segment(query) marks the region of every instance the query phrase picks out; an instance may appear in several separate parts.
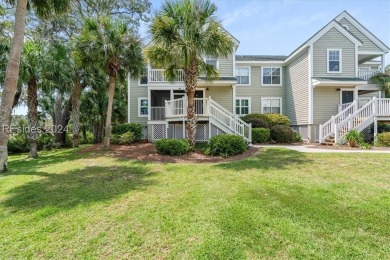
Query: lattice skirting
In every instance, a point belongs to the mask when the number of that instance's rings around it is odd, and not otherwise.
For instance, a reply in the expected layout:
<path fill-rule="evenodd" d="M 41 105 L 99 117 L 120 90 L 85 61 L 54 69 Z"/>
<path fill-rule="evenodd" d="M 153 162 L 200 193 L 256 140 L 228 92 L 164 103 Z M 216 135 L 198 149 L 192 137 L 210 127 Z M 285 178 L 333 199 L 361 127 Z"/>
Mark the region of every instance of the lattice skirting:
<path fill-rule="evenodd" d="M 183 129 L 183 124 L 168 124 L 168 128 L 166 124 L 156 124 L 152 125 L 149 125 L 150 129 L 149 134 L 150 132 L 150 136 L 149 141 L 154 141 L 166 138 L 181 139 L 185 138 L 187 137 L 185 127 Z M 209 125 L 207 124 L 197 124 L 196 138 L 196 142 L 207 142 L 209 139 Z"/>

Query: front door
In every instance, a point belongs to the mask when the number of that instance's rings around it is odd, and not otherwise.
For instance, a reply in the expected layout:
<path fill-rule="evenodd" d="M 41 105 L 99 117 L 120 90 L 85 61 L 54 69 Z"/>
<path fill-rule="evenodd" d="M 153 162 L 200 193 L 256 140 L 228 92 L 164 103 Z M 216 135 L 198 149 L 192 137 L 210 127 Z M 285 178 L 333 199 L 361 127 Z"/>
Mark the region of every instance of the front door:
<path fill-rule="evenodd" d="M 196 90 L 195 93 L 195 110 L 196 114 L 202 115 L 204 111 L 204 90 Z"/>
<path fill-rule="evenodd" d="M 352 103 L 354 100 L 354 92 L 353 90 L 349 91 L 351 90 L 342 90 L 341 97 L 341 104 L 343 104 Z"/>

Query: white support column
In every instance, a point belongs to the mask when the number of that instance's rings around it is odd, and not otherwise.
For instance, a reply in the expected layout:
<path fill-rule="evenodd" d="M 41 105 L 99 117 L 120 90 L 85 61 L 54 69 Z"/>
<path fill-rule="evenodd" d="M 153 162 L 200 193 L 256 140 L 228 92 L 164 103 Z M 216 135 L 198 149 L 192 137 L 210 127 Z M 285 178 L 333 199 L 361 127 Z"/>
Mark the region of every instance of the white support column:
<path fill-rule="evenodd" d="M 355 106 L 355 110 L 356 112 L 359 108 L 359 97 L 358 90 L 358 86 L 355 86 L 354 91 L 354 96 Z"/>
<path fill-rule="evenodd" d="M 385 55 L 382 55 L 381 58 L 381 72 L 384 73 L 385 71 Z"/>
<path fill-rule="evenodd" d="M 130 82 L 131 78 L 129 73 L 128 76 L 128 82 L 127 86 L 128 96 L 128 112 L 127 110 L 128 114 L 128 123 L 130 123 L 131 119 L 131 114 L 130 116 L 131 108 L 131 84 Z"/>

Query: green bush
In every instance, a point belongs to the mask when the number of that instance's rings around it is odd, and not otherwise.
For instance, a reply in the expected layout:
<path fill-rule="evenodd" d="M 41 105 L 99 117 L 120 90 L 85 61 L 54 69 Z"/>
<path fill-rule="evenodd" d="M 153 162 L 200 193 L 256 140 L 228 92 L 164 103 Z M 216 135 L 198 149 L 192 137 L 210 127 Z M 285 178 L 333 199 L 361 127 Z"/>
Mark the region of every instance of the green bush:
<path fill-rule="evenodd" d="M 252 124 L 252 128 L 269 128 L 269 124 L 265 120 L 257 118 L 253 118 L 247 121 L 249 122 L 246 123 L 250 123 Z"/>
<path fill-rule="evenodd" d="M 377 145 L 380 146 L 390 147 L 390 132 L 384 132 L 386 133 L 381 133 L 377 135 Z"/>
<path fill-rule="evenodd" d="M 252 142 L 255 143 L 264 143 L 269 141 L 270 137 L 270 130 L 267 128 L 253 128 L 252 131 Z"/>
<path fill-rule="evenodd" d="M 119 136 L 118 141 L 119 144 L 124 145 L 128 145 L 134 142 L 134 137 L 132 132 L 129 131 Z"/>
<path fill-rule="evenodd" d="M 15 134 L 17 135 L 13 135 L 9 138 L 7 148 L 8 146 L 8 152 L 12 154 L 19 153 L 28 152 L 30 147 L 29 146 L 29 142 L 26 134 Z"/>
<path fill-rule="evenodd" d="M 299 143 L 303 141 L 300 133 L 299 132 L 295 132 L 294 130 L 294 142 L 295 142 Z"/>
<path fill-rule="evenodd" d="M 39 136 L 38 143 L 38 150 L 50 150 L 54 148 L 54 138 L 51 134 L 47 133 L 43 133 Z"/>
<path fill-rule="evenodd" d="M 271 128 L 271 139 L 278 143 L 290 143 L 294 141 L 294 131 L 289 126 L 281 125 L 276 125 Z"/>
<path fill-rule="evenodd" d="M 205 152 L 205 154 L 210 155 L 220 155 L 223 157 L 227 157 L 233 155 L 242 153 L 248 149 L 247 145 L 243 137 L 237 135 L 223 134 L 224 135 L 220 135 L 214 136 L 210 139 L 209 144 Z"/>
<path fill-rule="evenodd" d="M 288 117 L 280 114 L 268 113 L 270 114 L 265 114 L 269 120 L 268 121 L 269 127 L 271 128 L 276 125 L 281 125 L 290 126 L 290 121 Z"/>
<path fill-rule="evenodd" d="M 270 113 L 266 114 L 252 113 L 254 114 L 249 114 L 242 117 L 241 119 L 246 122 L 249 123 L 250 123 L 254 120 L 261 120 L 265 121 L 268 125 L 269 128 L 271 128 L 276 125 L 283 125 L 290 126 L 290 121 L 287 116 L 286 116 L 279 114 Z M 267 127 L 262 127 L 265 128 Z"/>
<path fill-rule="evenodd" d="M 155 142 L 156 149 L 159 154 L 166 155 L 174 156 L 181 155 L 188 153 L 191 149 L 191 148 L 187 140 L 179 139 L 162 139 Z"/>
<path fill-rule="evenodd" d="M 112 129 L 112 134 L 115 135 L 121 135 L 126 133 L 130 131 L 133 134 L 134 140 L 138 140 L 142 138 L 143 136 L 143 129 L 141 125 L 137 123 L 125 123 L 127 124 L 122 124 L 114 126 Z"/>

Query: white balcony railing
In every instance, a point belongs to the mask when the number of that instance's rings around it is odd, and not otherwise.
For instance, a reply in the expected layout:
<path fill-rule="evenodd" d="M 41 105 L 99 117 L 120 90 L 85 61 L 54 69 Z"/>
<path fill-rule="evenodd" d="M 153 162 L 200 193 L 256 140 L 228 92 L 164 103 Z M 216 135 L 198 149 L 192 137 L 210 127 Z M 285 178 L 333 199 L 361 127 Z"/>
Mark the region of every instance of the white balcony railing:
<path fill-rule="evenodd" d="M 169 82 L 166 78 L 164 74 L 164 69 L 150 69 L 148 73 L 148 82 L 151 83 L 165 83 Z M 184 73 L 182 70 L 178 70 L 178 74 L 176 78 L 175 77 L 174 82 L 184 82 Z"/>
<path fill-rule="evenodd" d="M 382 72 L 379 70 L 359 70 L 358 73 L 358 77 L 365 80 L 369 80 L 370 78 L 371 77 L 375 75 L 376 74 Z"/>

